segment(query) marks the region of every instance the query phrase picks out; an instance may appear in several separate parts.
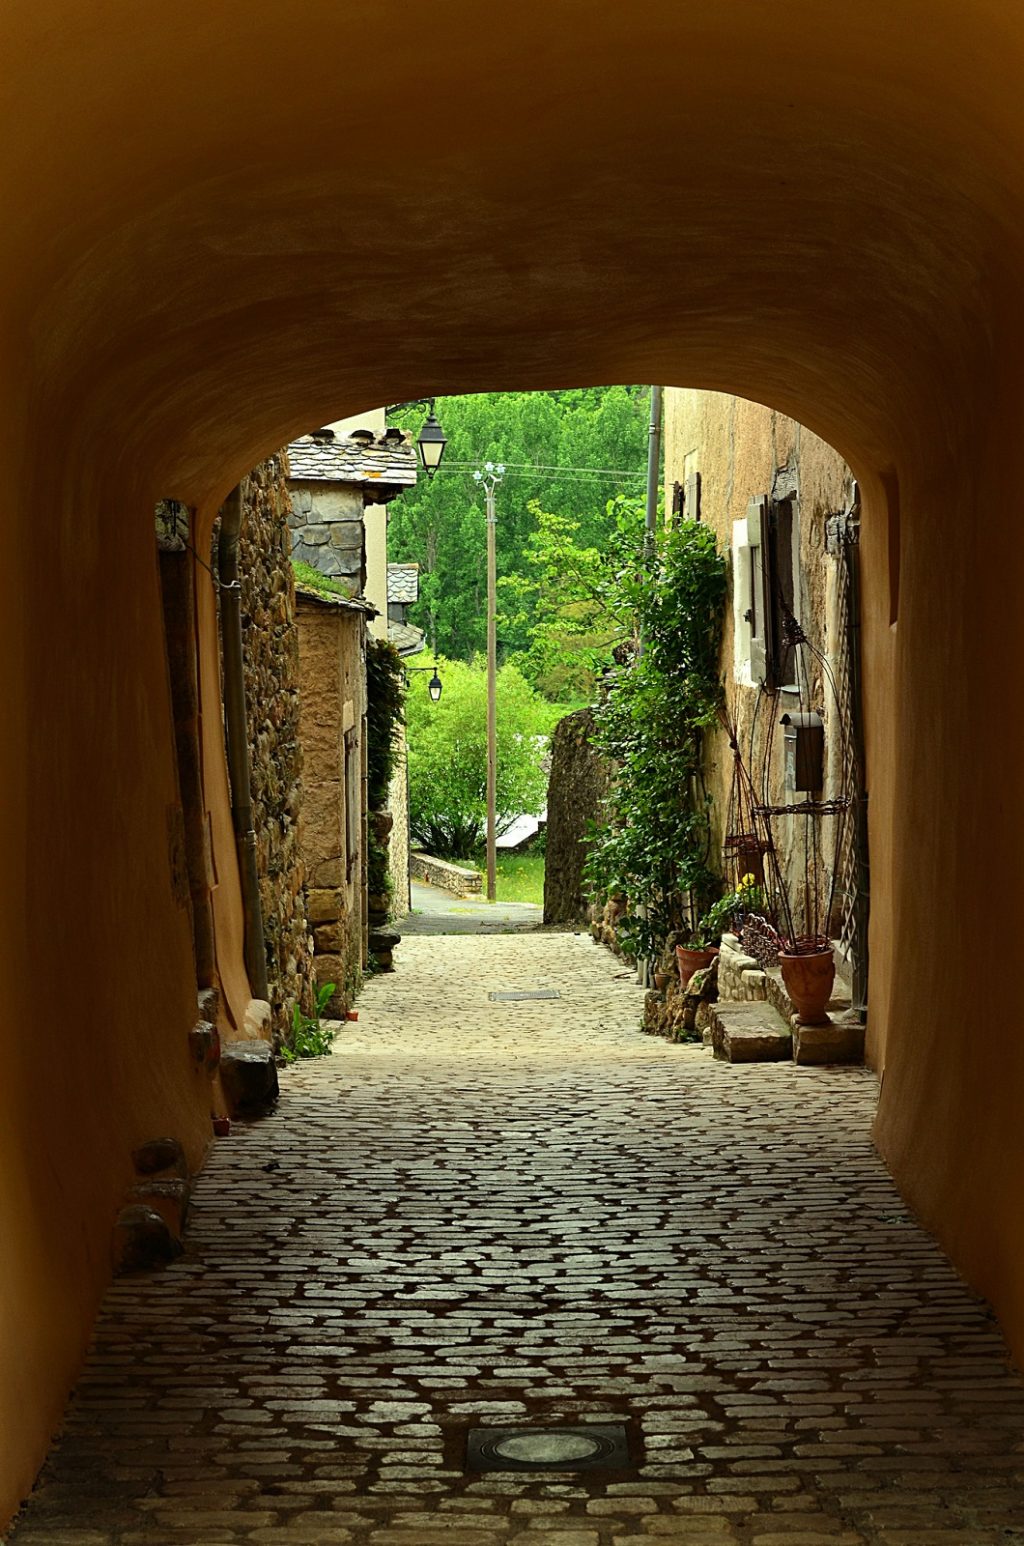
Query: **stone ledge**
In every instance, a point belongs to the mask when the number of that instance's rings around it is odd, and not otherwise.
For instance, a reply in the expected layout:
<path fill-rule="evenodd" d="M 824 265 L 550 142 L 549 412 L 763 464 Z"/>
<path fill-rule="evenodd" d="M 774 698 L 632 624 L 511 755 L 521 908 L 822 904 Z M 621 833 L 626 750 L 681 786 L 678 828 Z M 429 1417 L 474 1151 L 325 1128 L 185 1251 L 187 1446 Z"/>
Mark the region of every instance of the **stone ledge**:
<path fill-rule="evenodd" d="M 715 1057 L 732 1063 L 747 1062 L 784 1061 L 791 1059 L 793 1048 L 793 1037 L 789 1027 L 772 1007 L 764 1003 L 720 1003 L 709 1006 L 711 1042 Z"/>
<path fill-rule="evenodd" d="M 826 1023 L 815 1025 L 802 1025 L 794 1016 L 793 1025 L 793 1056 L 796 1063 L 803 1066 L 863 1063 L 866 1026 L 853 1013 L 830 1017 Z"/>
<path fill-rule="evenodd" d="M 418 851 L 410 854 L 410 874 L 412 878 L 448 891 L 456 895 L 479 895 L 482 890 L 482 875 L 476 870 L 458 866 Z"/>

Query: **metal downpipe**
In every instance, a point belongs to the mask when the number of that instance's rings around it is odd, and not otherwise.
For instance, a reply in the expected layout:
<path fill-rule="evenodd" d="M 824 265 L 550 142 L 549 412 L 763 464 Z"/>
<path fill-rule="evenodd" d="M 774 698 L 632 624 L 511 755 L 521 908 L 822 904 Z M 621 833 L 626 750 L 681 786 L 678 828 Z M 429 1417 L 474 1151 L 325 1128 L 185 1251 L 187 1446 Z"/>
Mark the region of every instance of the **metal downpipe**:
<path fill-rule="evenodd" d="M 241 487 L 236 485 L 222 507 L 218 555 L 223 687 L 227 759 L 231 789 L 232 815 L 240 875 L 244 915 L 244 957 L 250 984 L 256 998 L 269 999 L 265 944 L 257 862 L 256 836 L 253 824 L 243 662 L 243 642 L 238 551 L 243 508 Z"/>

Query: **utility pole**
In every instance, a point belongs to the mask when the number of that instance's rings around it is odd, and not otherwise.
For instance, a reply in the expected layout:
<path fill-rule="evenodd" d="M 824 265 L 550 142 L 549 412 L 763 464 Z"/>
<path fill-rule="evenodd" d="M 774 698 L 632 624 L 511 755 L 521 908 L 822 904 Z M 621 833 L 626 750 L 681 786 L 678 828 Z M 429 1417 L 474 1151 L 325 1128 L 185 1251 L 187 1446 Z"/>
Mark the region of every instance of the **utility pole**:
<path fill-rule="evenodd" d="M 496 795 L 497 773 L 496 722 L 496 511 L 495 490 L 504 477 L 504 465 L 487 462 L 483 470 L 474 471 L 474 480 L 484 488 L 486 503 L 487 537 L 487 820 L 486 831 L 487 899 L 492 902 L 496 900 Z"/>

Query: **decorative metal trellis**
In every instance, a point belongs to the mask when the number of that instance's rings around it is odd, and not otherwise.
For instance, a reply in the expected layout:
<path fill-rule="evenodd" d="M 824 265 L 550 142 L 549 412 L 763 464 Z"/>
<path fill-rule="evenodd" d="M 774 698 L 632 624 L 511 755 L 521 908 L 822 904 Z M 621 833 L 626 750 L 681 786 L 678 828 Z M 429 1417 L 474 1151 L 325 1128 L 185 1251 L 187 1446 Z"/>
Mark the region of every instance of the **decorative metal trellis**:
<path fill-rule="evenodd" d="M 838 640 L 835 675 L 839 714 L 850 730 L 843 747 L 845 760 L 841 776 L 850 796 L 853 820 L 846 822 L 836 857 L 836 936 L 841 952 L 854 968 L 854 1003 L 860 1006 L 866 998 L 867 948 L 867 919 L 869 888 L 866 827 L 866 794 L 863 761 L 862 712 L 859 649 L 859 508 L 855 497 L 848 511 L 829 520 L 826 527 L 826 550 L 837 560 L 836 597 Z"/>

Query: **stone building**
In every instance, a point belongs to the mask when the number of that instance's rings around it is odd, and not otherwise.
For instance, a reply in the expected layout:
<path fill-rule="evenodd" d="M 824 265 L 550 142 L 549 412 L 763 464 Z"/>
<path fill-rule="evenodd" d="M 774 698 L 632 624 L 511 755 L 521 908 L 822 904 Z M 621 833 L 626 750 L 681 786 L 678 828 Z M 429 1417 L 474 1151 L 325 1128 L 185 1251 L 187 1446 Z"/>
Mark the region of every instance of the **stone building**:
<path fill-rule="evenodd" d="M 384 596 L 368 596 L 366 510 L 383 506 L 417 481 L 416 453 L 407 433 L 358 427 L 343 435 L 329 426 L 292 442 L 288 448 L 292 559 L 313 569 L 323 583 L 300 582 L 298 618 L 302 700 L 301 737 L 306 765 L 306 801 L 301 828 L 303 853 L 309 870 L 308 909 L 313 932 L 317 983 L 335 982 L 334 1011 L 339 1013 L 352 999 L 368 950 L 365 645 L 368 629 L 390 633 L 387 566 L 372 578 L 385 586 Z M 406 915 L 408 890 L 407 803 L 403 757 L 391 786 L 391 812 L 396 818 L 386 839 L 395 917 Z"/>
<path fill-rule="evenodd" d="M 299 839 L 299 819 L 303 793 L 300 724 L 299 631 L 287 519 L 291 508 L 283 455 L 259 464 L 243 483 L 243 508 L 239 552 L 251 790 L 273 1036 L 278 1043 L 290 1029 L 293 1007 L 297 1002 L 308 1012 L 312 1007 L 313 962 L 305 904 L 306 870 Z"/>
<path fill-rule="evenodd" d="M 389 428 L 377 437 L 371 429 L 357 429 L 341 437 L 329 426 L 291 442 L 288 447 L 291 500 L 292 557 L 317 569 L 321 574 L 339 581 L 353 596 L 367 595 L 367 557 L 364 521 L 366 506 L 383 504 L 416 483 L 416 453 L 406 432 Z M 386 611 L 386 598 L 373 595 L 371 588 L 368 598 L 379 613 Z"/>
<path fill-rule="evenodd" d="M 828 893 L 835 891 L 831 916 L 820 920 L 837 941 L 837 964 L 850 992 L 856 969 L 866 967 L 866 921 L 856 851 L 859 756 L 851 644 L 855 634 L 848 583 L 849 546 L 858 533 L 853 474 L 835 449 L 788 417 L 760 404 L 714 392 L 668 388 L 665 393 L 665 503 L 668 520 L 683 517 L 702 521 L 713 530 L 729 562 L 730 594 L 723 631 L 722 672 L 727 715 L 758 798 L 780 807 L 802 799 L 786 766 L 787 741 L 780 718 L 803 704 L 822 719 L 824 754 L 818 799 L 851 799 L 850 811 L 820 823 L 821 846 L 812 880 L 824 915 Z M 727 874 L 739 861 L 726 850 L 727 825 L 735 818 L 735 761 L 724 727 L 705 732 L 705 775 L 711 800 L 712 851 Z M 792 895 L 802 893 L 807 860 L 804 817 L 774 817 L 773 834 Z M 807 647 L 787 645 L 785 615 L 793 616 L 807 636 Z"/>

